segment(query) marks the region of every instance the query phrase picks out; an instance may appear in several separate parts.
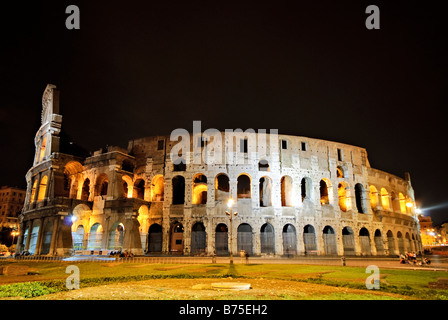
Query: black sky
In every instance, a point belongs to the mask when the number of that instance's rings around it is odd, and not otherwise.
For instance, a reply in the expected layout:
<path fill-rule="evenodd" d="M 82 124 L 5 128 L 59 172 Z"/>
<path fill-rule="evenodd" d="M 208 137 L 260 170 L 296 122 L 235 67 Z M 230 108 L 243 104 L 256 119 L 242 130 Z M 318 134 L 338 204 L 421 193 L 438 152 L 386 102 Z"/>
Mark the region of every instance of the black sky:
<path fill-rule="evenodd" d="M 25 175 L 32 163 L 34 152 L 33 140 L 40 123 L 41 97 L 47 83 L 55 84 L 61 91 L 61 112 L 63 116 L 63 128 L 75 141 L 91 151 L 110 145 L 127 146 L 127 140 L 157 134 L 168 134 L 175 128 L 192 129 L 192 120 L 202 120 L 202 128 L 279 129 L 280 133 L 324 139 L 366 147 L 372 167 L 403 177 L 404 172 L 410 172 L 417 202 L 425 208 L 448 202 L 446 182 L 448 178 L 446 165 L 447 49 L 446 15 L 438 1 L 319 1 L 311 3 L 294 1 L 74 1 L 39 1 L 2 5 L 1 11 L 0 162 L 0 185 L 14 185 L 25 187 Z M 70 4 L 78 5 L 81 15 L 81 30 L 67 30 L 65 8 Z M 367 30 L 365 9 L 370 3 L 380 7 L 381 30 Z M 437 224 L 448 219 L 448 208 L 427 211 Z"/>

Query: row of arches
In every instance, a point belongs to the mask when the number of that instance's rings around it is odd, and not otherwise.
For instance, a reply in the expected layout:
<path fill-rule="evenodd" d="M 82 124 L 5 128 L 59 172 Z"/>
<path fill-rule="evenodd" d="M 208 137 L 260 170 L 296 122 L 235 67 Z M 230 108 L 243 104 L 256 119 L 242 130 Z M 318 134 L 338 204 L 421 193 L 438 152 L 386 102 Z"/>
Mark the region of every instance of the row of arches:
<path fill-rule="evenodd" d="M 378 228 L 372 234 L 363 226 L 356 235 L 351 227 L 347 226 L 338 232 L 331 226 L 327 225 L 318 233 L 314 226 L 309 224 L 303 227 L 302 234 L 302 241 L 299 240 L 295 225 L 288 223 L 282 227 L 280 238 L 276 237 L 275 230 L 272 224 L 268 223 L 263 224 L 258 232 L 259 240 L 259 251 L 255 253 L 255 240 L 256 232 L 249 223 L 240 223 L 236 230 L 236 251 L 246 250 L 250 255 L 259 254 L 276 254 L 276 240 L 281 238 L 282 254 L 287 255 L 295 255 L 300 253 L 309 254 L 337 255 L 341 254 L 349 256 L 358 254 L 365 255 L 383 255 L 387 254 L 395 255 L 409 251 L 417 251 L 421 249 L 418 245 L 419 237 L 408 232 L 404 234 L 400 231 L 394 233 L 388 229 L 385 239 Z M 78 225 L 76 230 L 72 230 L 74 250 L 99 250 L 103 249 L 114 250 L 123 250 L 124 225 L 116 221 L 109 230 L 108 241 L 106 248 L 102 247 L 103 237 L 103 230 L 100 223 L 94 223 L 86 236 L 84 226 Z M 161 253 L 163 249 L 163 227 L 159 224 L 153 222 L 142 240 L 142 249 L 148 253 Z M 207 235 L 206 228 L 202 222 L 197 222 L 191 227 L 190 238 L 190 253 L 195 254 L 207 253 Z M 224 223 L 218 223 L 214 230 L 214 253 L 218 255 L 229 255 L 229 233 L 228 226 Z M 177 222 L 171 226 L 168 250 L 173 253 L 183 253 L 184 245 L 184 228 L 182 223 Z M 31 239 L 35 239 L 36 231 L 34 225 Z M 342 249 L 337 248 L 342 245 Z"/>

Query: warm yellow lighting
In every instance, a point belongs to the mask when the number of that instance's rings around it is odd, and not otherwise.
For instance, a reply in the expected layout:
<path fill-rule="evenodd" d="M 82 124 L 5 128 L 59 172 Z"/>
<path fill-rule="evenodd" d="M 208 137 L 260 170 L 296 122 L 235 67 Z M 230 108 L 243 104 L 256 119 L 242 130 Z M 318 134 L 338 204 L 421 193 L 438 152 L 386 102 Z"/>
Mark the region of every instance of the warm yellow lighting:
<path fill-rule="evenodd" d="M 227 203 L 227 207 L 229 208 L 232 208 L 234 201 L 232 198 L 229 198 Z"/>
<path fill-rule="evenodd" d="M 412 208 L 413 206 L 414 205 L 410 202 L 407 202 L 406 205 L 408 208 Z"/>

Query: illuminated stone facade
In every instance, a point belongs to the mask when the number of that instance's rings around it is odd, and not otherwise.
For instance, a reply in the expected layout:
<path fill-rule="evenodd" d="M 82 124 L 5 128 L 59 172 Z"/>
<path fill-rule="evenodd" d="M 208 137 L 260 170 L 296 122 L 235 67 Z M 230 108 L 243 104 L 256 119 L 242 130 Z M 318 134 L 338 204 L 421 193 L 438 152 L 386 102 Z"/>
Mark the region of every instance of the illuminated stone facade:
<path fill-rule="evenodd" d="M 245 150 L 245 133 L 235 135 L 235 146 L 223 154 L 224 163 L 174 165 L 169 155 L 177 141 L 170 141 L 170 136 L 155 136 L 129 141 L 128 148 L 109 147 L 86 156 L 69 153 L 60 135 L 62 117 L 59 113 L 58 91 L 50 84 L 45 91 L 43 99 L 42 125 L 35 137 L 36 155 L 33 166 L 26 175 L 28 185 L 24 209 L 20 217 L 20 249 L 39 255 L 108 254 L 112 249 L 142 254 L 228 255 L 231 242 L 234 255 L 244 250 L 255 256 L 334 255 L 395 255 L 402 252 L 421 250 L 421 245 L 418 219 L 414 211 L 414 194 L 408 173 L 403 179 L 391 174 L 371 168 L 364 148 L 306 137 L 283 135 L 276 137 L 277 148 L 267 145 L 269 152 L 262 158 Z M 229 198 L 236 200 L 233 208 L 238 214 L 233 220 L 231 231 L 226 205 Z M 230 164 L 230 156 L 245 160 L 245 164 Z M 208 146 L 192 138 L 191 147 L 197 142 L 201 151 Z M 191 160 L 193 154 L 189 153 L 185 156 Z"/>

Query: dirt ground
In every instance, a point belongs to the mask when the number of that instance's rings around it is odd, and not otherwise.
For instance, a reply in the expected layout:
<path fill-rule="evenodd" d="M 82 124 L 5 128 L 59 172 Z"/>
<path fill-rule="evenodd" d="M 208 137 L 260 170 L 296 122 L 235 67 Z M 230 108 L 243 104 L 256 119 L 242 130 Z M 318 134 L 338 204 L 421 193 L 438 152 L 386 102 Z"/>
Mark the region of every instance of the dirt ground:
<path fill-rule="evenodd" d="M 162 279 L 121 283 L 85 288 L 41 296 L 34 299 L 41 300 L 154 300 L 245 300 L 277 300 L 290 299 L 294 300 L 311 299 L 346 299 L 355 297 L 355 299 L 408 299 L 400 295 L 380 293 L 374 291 L 368 292 L 362 290 L 305 283 L 295 281 L 264 279 L 237 280 L 233 279 L 216 279 L 204 278 L 202 279 Z M 232 290 L 219 290 L 212 288 L 212 284 L 218 282 L 251 283 L 251 289 L 238 291 Z"/>

